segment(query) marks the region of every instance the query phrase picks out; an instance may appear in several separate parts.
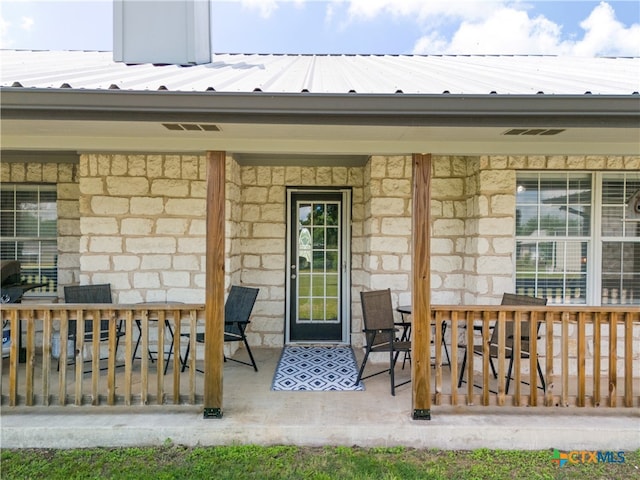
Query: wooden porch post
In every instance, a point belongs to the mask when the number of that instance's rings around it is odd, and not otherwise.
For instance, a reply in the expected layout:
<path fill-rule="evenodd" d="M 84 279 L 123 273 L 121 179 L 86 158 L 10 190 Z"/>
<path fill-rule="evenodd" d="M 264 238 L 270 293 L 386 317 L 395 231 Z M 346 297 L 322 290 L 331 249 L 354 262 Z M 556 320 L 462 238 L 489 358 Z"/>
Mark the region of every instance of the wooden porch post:
<path fill-rule="evenodd" d="M 412 381 L 412 419 L 430 420 L 431 394 L 430 388 L 431 380 L 430 360 L 431 328 L 430 279 L 430 236 L 431 156 L 427 154 L 413 154 L 413 191 L 412 226 L 412 256 L 413 260 L 412 277 Z"/>
<path fill-rule="evenodd" d="M 222 151 L 209 151 L 207 155 L 207 213 L 206 270 L 205 322 L 204 381 L 204 418 L 222 418 L 223 381 L 223 343 L 224 321 L 225 267 L 225 163 L 226 153 Z"/>

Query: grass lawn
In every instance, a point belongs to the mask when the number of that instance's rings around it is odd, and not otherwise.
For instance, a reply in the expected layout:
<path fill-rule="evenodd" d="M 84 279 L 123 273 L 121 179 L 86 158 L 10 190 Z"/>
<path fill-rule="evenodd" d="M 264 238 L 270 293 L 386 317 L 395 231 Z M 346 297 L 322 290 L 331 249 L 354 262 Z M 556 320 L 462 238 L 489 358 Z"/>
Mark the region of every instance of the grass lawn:
<path fill-rule="evenodd" d="M 329 479 L 524 479 L 640 479 L 640 450 L 624 453 L 625 463 L 584 463 L 570 464 L 560 467 L 552 462 L 552 451 L 492 451 L 488 450 L 460 451 L 419 450 L 407 448 L 309 447 L 279 446 L 267 447 L 245 446 L 189 448 L 173 445 L 169 440 L 164 447 L 134 448 L 97 448 L 64 450 L 40 449 L 2 450 L 0 467 L 2 480 L 17 479 L 160 479 Z"/>

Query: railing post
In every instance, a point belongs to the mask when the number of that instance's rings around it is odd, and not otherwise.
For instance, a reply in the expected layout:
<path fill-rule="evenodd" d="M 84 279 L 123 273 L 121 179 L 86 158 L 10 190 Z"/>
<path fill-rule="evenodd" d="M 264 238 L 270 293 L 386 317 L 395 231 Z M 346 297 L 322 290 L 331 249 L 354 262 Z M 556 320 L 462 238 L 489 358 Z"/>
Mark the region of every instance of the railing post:
<path fill-rule="evenodd" d="M 223 380 L 223 337 L 224 327 L 225 261 L 225 174 L 226 154 L 222 151 L 212 151 L 207 153 L 207 226 L 206 259 L 205 325 L 204 380 L 204 418 L 222 418 Z"/>
<path fill-rule="evenodd" d="M 430 276 L 430 226 L 431 218 L 430 211 L 431 155 L 413 154 L 413 173 L 412 252 L 413 264 L 412 287 L 412 310 L 413 314 L 412 351 L 412 419 L 430 419 L 431 393 L 430 351 L 431 335 Z"/>

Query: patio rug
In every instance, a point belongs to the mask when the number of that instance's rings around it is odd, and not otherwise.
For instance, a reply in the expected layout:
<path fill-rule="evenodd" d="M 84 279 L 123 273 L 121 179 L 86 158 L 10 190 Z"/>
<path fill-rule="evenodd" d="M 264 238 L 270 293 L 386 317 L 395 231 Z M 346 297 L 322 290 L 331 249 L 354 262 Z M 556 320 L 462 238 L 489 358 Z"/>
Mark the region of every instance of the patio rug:
<path fill-rule="evenodd" d="M 283 350 L 274 375 L 272 390 L 289 391 L 360 391 L 365 389 L 362 383 L 355 385 L 358 369 L 352 348 L 343 346 L 285 346 Z"/>

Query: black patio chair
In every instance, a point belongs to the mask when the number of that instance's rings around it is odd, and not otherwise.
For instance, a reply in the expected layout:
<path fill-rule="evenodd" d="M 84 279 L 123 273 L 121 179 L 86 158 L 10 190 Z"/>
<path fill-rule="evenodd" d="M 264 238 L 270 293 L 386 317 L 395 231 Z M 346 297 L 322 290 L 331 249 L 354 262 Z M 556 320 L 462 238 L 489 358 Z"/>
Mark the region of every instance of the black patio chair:
<path fill-rule="evenodd" d="M 366 343 L 365 355 L 363 360 L 355 384 L 363 380 L 389 371 L 391 384 L 391 394 L 395 396 L 395 388 L 410 382 L 410 380 L 395 384 L 394 370 L 399 352 L 410 353 L 411 341 L 396 340 L 397 327 L 394 323 L 394 316 L 391 298 L 390 289 L 376 291 L 360 292 L 364 326 L 363 332 L 365 333 Z M 369 356 L 373 352 L 389 352 L 389 368 L 363 377 L 363 373 Z"/>
<path fill-rule="evenodd" d="M 224 357 L 225 362 L 228 360 L 250 366 L 252 366 L 256 373 L 258 369 L 246 336 L 246 328 L 250 322 L 250 318 L 259 290 L 258 288 L 244 287 L 234 285 L 231 288 L 225 304 L 225 317 L 224 342 L 243 342 L 249 356 L 250 362 Z M 189 341 L 182 362 L 182 371 L 186 370 L 190 349 L 190 343 Z M 205 339 L 204 331 L 196 334 L 196 342 L 200 343 L 204 343 Z M 190 333 L 182 333 L 181 335 L 190 339 Z"/>
<path fill-rule="evenodd" d="M 112 297 L 110 284 L 98 284 L 94 285 L 66 286 L 64 288 L 65 303 L 76 304 L 112 304 Z M 101 318 L 98 337 L 100 342 L 109 340 L 109 320 Z M 91 320 L 85 320 L 84 340 L 88 342 L 93 342 L 94 335 L 93 330 L 93 319 Z M 69 338 L 73 340 L 75 352 L 77 339 L 76 333 L 77 329 L 77 320 L 69 320 L 68 324 Z M 119 345 L 120 337 L 124 336 L 123 320 L 118 320 L 116 327 L 116 354 Z M 104 360 L 109 357 L 102 357 L 98 360 Z M 58 357 L 58 369 L 60 359 Z M 102 371 L 107 368 L 101 368 Z M 82 355 L 81 351 L 78 355 Z M 84 362 L 89 362 L 89 359 Z"/>
<path fill-rule="evenodd" d="M 547 304 L 547 299 L 517 294 L 505 293 L 502 299 L 501 305 L 526 306 L 526 305 L 537 306 L 543 306 Z M 511 379 L 511 375 L 514 361 L 513 351 L 514 345 L 513 322 L 507 322 L 505 326 L 505 354 L 509 361 L 505 393 L 508 393 Z M 496 322 L 492 329 L 491 336 L 489 342 L 489 362 L 494 378 L 497 378 L 497 373 L 493 361 L 494 358 L 498 358 L 499 326 Z M 527 321 L 521 323 L 521 358 L 526 359 L 530 357 L 529 328 L 529 322 Z M 465 350 L 460 371 L 458 386 L 459 388 L 464 381 L 464 373 L 466 365 L 467 355 L 466 345 L 464 345 Z M 546 388 L 544 377 L 538 359 L 537 364 L 537 371 L 541 381 L 541 387 L 544 391 Z M 473 353 L 482 356 L 484 352 L 482 344 L 473 346 Z M 538 322 L 537 329 L 539 330 L 541 322 Z"/>

